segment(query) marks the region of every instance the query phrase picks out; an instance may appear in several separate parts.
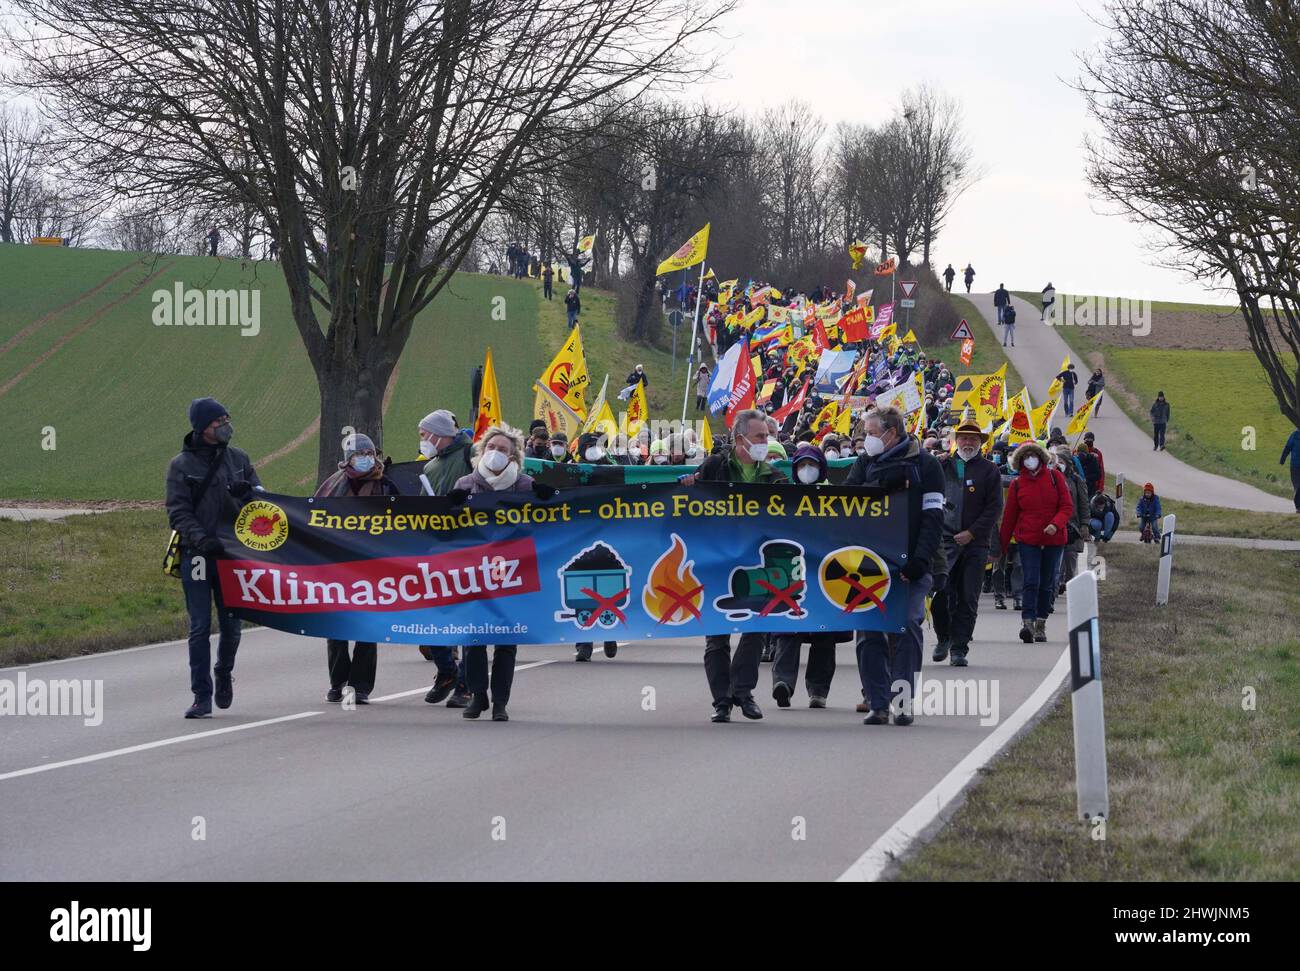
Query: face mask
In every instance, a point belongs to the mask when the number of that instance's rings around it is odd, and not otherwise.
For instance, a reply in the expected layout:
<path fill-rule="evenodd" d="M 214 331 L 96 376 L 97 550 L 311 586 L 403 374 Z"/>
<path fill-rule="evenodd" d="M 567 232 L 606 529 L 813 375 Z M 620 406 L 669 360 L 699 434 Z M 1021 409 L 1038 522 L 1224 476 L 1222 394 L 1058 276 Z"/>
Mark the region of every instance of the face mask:
<path fill-rule="evenodd" d="M 482 465 L 489 471 L 494 474 L 498 474 L 506 468 L 510 461 L 509 457 L 505 453 L 498 451 L 492 450 L 484 453 L 481 460 Z"/>
<path fill-rule="evenodd" d="M 1037 470 L 1041 462 L 1037 456 L 1029 455 L 1024 459 L 1023 464 L 1025 468 L 1032 472 Z"/>
<path fill-rule="evenodd" d="M 971 461 L 979 452 L 979 447 L 963 447 L 957 449 L 957 453 L 963 461 Z"/>
<path fill-rule="evenodd" d="M 748 454 L 752 461 L 757 462 L 765 462 L 769 453 L 769 447 L 767 443 L 752 443 L 747 448 Z"/>
<path fill-rule="evenodd" d="M 653 456 L 653 463 L 663 465 L 668 463 L 668 457 L 661 454 Z"/>
<path fill-rule="evenodd" d="M 218 426 L 214 431 L 213 434 L 218 443 L 223 444 L 229 443 L 233 435 L 233 427 L 229 422 Z"/>
<path fill-rule="evenodd" d="M 838 459 L 840 455 L 839 451 L 835 449 L 829 449 L 824 453 L 825 457 L 828 461 L 831 460 Z"/>
<path fill-rule="evenodd" d="M 558 460 L 564 457 L 566 453 L 566 448 L 562 445 L 557 444 L 550 447 L 550 451 L 553 457 Z"/>
<path fill-rule="evenodd" d="M 435 447 L 432 441 L 422 439 L 419 448 L 420 454 L 426 458 L 432 458 L 435 452 Z"/>
<path fill-rule="evenodd" d="M 598 446 L 594 446 L 586 451 L 585 456 L 588 462 L 599 462 L 605 455 L 604 449 Z"/>
<path fill-rule="evenodd" d="M 799 467 L 796 474 L 800 482 L 807 485 L 811 485 L 818 481 L 820 475 L 820 471 L 816 466 L 805 463 Z"/>
<path fill-rule="evenodd" d="M 868 435 L 864 437 L 863 446 L 865 453 L 869 456 L 876 456 L 882 453 L 885 447 L 882 439 L 876 436 Z"/>
<path fill-rule="evenodd" d="M 352 458 L 351 463 L 354 469 L 360 473 L 367 473 L 373 469 L 375 464 L 375 460 L 373 456 L 357 455 Z"/>

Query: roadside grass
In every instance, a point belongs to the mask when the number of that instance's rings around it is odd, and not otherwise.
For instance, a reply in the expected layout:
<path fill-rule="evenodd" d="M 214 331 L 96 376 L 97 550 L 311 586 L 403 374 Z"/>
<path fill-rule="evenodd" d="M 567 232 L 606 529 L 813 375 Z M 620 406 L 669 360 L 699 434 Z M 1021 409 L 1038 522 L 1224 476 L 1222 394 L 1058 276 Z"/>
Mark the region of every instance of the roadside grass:
<path fill-rule="evenodd" d="M 1212 313 L 1238 312 L 1240 308 L 1235 304 L 1207 304 L 1171 301 L 1151 301 L 1151 311 L 1156 312 L 1179 312 Z M 1041 291 L 1010 291 L 1016 296 L 1028 302 L 1036 308 L 1042 309 Z M 1105 300 L 1127 299 L 1129 298 L 1107 297 L 1095 295 L 1078 295 L 1070 294 L 1100 301 Z M 1066 292 L 1058 289 L 1058 293 Z"/>
<path fill-rule="evenodd" d="M 1156 557 L 1148 547 L 1114 545 L 1106 553 L 1107 579 L 1099 584 L 1111 816 L 1102 841 L 1077 819 L 1070 702 L 1063 694 L 1049 713 L 985 772 L 935 840 L 901 863 L 896 880 L 1041 881 L 1102 881 L 1297 880 L 1300 868 L 1300 707 L 1293 703 L 1300 688 L 1300 586 L 1295 583 L 1300 553 L 1183 546 L 1176 551 L 1169 608 L 1155 608 Z M 1244 699 L 1255 693 L 1256 710 L 1243 710 Z M 1064 624 L 1064 603 L 1049 624 Z"/>
<path fill-rule="evenodd" d="M 56 520 L 14 521 L 0 519 L 0 666 L 99 652 L 185 637 L 188 625 L 179 581 L 163 576 L 161 565 L 168 529 L 164 511 L 130 510 Z"/>
<path fill-rule="evenodd" d="M 1176 515 L 1176 529 L 1181 533 L 1196 535 L 1300 541 L 1300 514 L 1249 511 L 1188 502 L 1161 497 L 1162 513 Z M 1124 520 L 1120 525 L 1121 530 L 1137 531 L 1136 505 L 1141 493 L 1143 483 L 1126 480 Z M 1113 497 L 1115 490 L 1115 477 L 1107 473 L 1107 492 Z"/>
<path fill-rule="evenodd" d="M 962 365 L 959 358 L 961 342 L 951 342 L 935 352 L 955 375 L 971 373 L 983 374 L 995 372 L 1005 363 L 1007 367 L 1008 395 L 1015 395 L 1024 385 L 1022 378 L 1003 350 L 1000 336 L 995 333 L 993 326 L 985 320 L 984 315 L 964 296 L 949 292 L 948 297 L 960 316 L 968 321 L 975 336 L 975 347 L 970 367 Z"/>

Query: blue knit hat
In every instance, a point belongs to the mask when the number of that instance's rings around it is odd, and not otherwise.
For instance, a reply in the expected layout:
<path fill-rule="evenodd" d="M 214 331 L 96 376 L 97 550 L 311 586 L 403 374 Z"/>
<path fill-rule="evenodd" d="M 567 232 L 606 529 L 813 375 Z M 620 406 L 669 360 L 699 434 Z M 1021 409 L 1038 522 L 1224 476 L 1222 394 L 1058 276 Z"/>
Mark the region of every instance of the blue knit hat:
<path fill-rule="evenodd" d="M 194 398 L 189 407 L 189 419 L 192 429 L 196 432 L 203 432 L 213 421 L 229 414 L 226 408 L 212 397 Z"/>

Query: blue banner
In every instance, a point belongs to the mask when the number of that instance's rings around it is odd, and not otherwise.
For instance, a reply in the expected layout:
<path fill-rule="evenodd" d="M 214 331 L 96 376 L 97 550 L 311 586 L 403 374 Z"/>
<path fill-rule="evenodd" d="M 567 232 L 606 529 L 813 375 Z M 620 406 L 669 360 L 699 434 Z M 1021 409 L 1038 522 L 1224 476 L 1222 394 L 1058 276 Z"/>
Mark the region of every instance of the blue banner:
<path fill-rule="evenodd" d="M 806 632 L 903 628 L 907 592 L 899 574 L 908 540 L 906 496 L 862 488 L 713 484 L 586 487 L 541 498 L 529 491 L 481 494 L 457 505 L 445 497 L 300 498 L 260 493 L 220 528 L 225 554 L 216 562 L 222 605 L 244 619 L 302 635 L 384 643 L 449 645 L 571 643 L 584 640 L 676 638 L 735 632 Z"/>

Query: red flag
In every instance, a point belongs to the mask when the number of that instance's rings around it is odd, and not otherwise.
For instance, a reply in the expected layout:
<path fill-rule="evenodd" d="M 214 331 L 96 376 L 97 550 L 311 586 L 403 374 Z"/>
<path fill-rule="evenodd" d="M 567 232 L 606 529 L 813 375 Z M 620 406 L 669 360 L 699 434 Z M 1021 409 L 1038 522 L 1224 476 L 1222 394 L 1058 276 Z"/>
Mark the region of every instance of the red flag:
<path fill-rule="evenodd" d="M 773 412 L 771 417 L 779 423 L 784 421 L 788 416 L 798 410 L 803 404 L 807 394 L 811 380 L 811 377 L 805 379 L 803 386 L 797 395 L 780 408 Z"/>
<path fill-rule="evenodd" d="M 868 334 L 868 321 L 866 311 L 861 307 L 857 307 L 842 317 L 839 323 L 841 332 L 845 341 L 851 343 L 867 340 Z"/>
<path fill-rule="evenodd" d="M 749 352 L 748 339 L 742 343 L 742 348 L 737 358 L 734 372 L 730 384 L 730 400 L 725 417 L 727 427 L 731 428 L 736 414 L 740 411 L 754 407 L 755 395 L 755 380 Z"/>
<path fill-rule="evenodd" d="M 829 350 L 830 342 L 822 320 L 818 319 L 815 324 L 812 335 L 814 339 L 814 343 L 819 351 L 824 351 Z"/>

